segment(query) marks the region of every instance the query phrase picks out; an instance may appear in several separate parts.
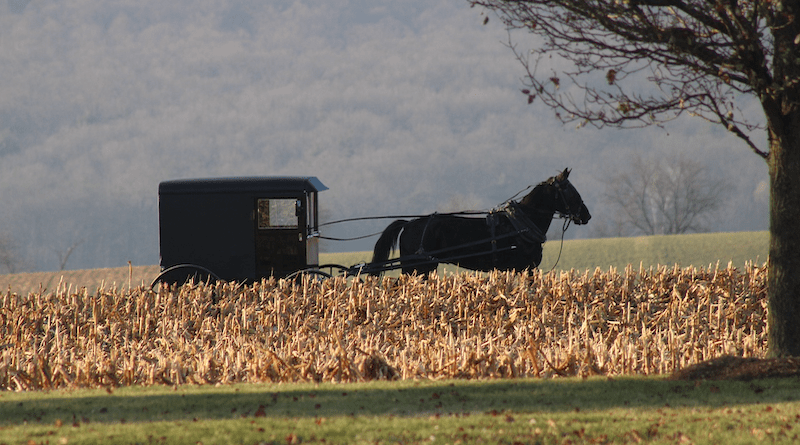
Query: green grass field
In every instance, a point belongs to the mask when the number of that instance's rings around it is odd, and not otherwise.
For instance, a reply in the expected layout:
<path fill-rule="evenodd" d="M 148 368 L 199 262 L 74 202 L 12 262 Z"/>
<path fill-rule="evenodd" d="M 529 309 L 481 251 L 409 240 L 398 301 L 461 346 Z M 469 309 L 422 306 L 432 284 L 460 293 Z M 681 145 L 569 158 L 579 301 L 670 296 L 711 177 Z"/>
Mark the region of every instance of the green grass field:
<path fill-rule="evenodd" d="M 725 268 L 730 261 L 736 267 L 742 267 L 748 260 L 761 264 L 767 261 L 769 233 L 765 231 L 757 232 L 714 233 L 618 238 L 607 238 L 564 241 L 562 251 L 560 239 L 551 239 L 545 243 L 542 262 L 539 268 L 547 272 L 555 266 L 556 270 L 593 270 L 598 267 L 607 271 L 611 266 L 622 270 L 629 264 L 638 269 L 640 265 L 646 268 L 662 265 L 672 266 L 677 264 L 681 267 L 706 267 L 718 263 Z M 333 263 L 347 266 L 370 261 L 372 252 L 350 252 L 348 253 L 322 253 L 320 259 L 321 263 Z M 452 266 L 441 266 L 439 272 L 447 271 L 451 272 L 460 270 Z"/>
<path fill-rule="evenodd" d="M 677 264 L 682 267 L 705 267 L 719 263 L 724 267 L 730 262 L 736 267 L 742 267 L 748 260 L 761 264 L 767 261 L 769 236 L 768 231 L 756 232 L 710 233 L 699 234 L 667 235 L 627 238 L 609 238 L 565 241 L 563 250 L 557 269 L 566 270 L 574 269 L 578 270 L 593 269 L 597 267 L 606 270 L 610 267 L 621 269 L 629 264 L 637 268 L 641 265 L 646 268 L 659 265 L 671 266 Z M 555 264 L 561 241 L 552 239 L 545 244 L 543 261 L 539 268 L 547 271 Z"/>
<path fill-rule="evenodd" d="M 0 443 L 59 443 L 279 444 L 307 443 L 368 444 L 430 444 L 483 443 L 489 444 L 670 443 L 715 444 L 794 443 L 800 435 L 800 383 L 797 379 L 720 382 L 667 381 L 663 379 L 630 377 L 617 379 L 596 378 L 580 379 L 465 381 L 461 380 L 378 382 L 347 384 L 242 384 L 236 385 L 129 388 L 25 393 L 0 393 Z"/>

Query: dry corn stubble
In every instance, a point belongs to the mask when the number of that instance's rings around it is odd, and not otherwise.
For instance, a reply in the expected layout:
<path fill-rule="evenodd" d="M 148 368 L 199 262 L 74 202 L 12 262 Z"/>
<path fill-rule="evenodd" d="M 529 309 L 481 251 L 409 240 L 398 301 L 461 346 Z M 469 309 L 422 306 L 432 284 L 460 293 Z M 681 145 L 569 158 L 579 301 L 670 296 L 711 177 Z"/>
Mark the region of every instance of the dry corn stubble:
<path fill-rule="evenodd" d="M 11 390 L 138 385 L 318 381 L 348 382 L 375 379 L 532 377 L 643 374 L 665 374 L 723 354 L 764 358 L 767 348 L 766 268 L 750 264 L 743 268 L 669 268 L 549 273 L 539 271 L 434 277 L 426 281 L 418 277 L 345 279 L 295 282 L 271 279 L 249 286 L 226 283 L 215 285 L 189 285 L 155 292 L 147 288 L 69 292 L 63 286 L 50 294 L 0 295 L 0 387 Z"/>

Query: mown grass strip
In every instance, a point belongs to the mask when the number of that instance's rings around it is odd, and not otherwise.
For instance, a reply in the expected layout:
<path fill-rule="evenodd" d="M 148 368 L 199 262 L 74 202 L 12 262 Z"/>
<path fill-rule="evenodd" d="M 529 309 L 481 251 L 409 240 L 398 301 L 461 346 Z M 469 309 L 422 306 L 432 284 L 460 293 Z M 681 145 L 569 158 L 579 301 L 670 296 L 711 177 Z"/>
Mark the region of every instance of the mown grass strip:
<path fill-rule="evenodd" d="M 642 443 L 753 443 L 757 442 L 792 443 L 800 438 L 800 381 L 795 379 L 717 382 L 668 381 L 660 378 L 629 377 L 616 379 L 592 378 L 495 380 L 491 381 L 411 381 L 344 384 L 245 384 L 214 386 L 146 387 L 0 394 L 0 443 L 327 443 Z"/>
<path fill-rule="evenodd" d="M 721 267 L 726 267 L 729 262 L 735 267 L 743 267 L 746 262 L 754 262 L 759 265 L 767 262 L 769 235 L 767 231 L 755 232 L 714 233 L 648 236 L 627 238 L 608 238 L 565 241 L 561 258 L 556 266 L 557 270 L 584 270 L 599 267 L 604 271 L 612 267 L 623 270 L 629 264 L 638 269 L 640 265 L 645 269 L 661 265 L 672 266 L 677 264 L 681 267 L 706 267 L 719 263 Z M 544 246 L 543 260 L 540 267 L 548 271 L 556 262 L 560 248 L 560 240 L 550 239 Z"/>
<path fill-rule="evenodd" d="M 735 267 L 743 267 L 748 261 L 761 265 L 767 261 L 769 233 L 765 231 L 752 232 L 712 233 L 588 239 L 565 240 L 562 248 L 560 240 L 552 237 L 544 244 L 542 261 L 540 268 L 547 271 L 555 266 L 555 270 L 575 271 L 593 270 L 598 267 L 605 271 L 612 267 L 621 270 L 630 265 L 637 269 L 641 266 L 645 269 L 662 265 L 670 267 L 677 264 L 681 267 L 707 267 L 719 263 L 721 267 L 725 267 L 730 263 Z M 371 258 L 371 252 L 347 252 L 343 253 L 321 253 L 321 263 L 334 263 L 348 266 L 362 262 L 368 262 Z M 463 270 L 451 265 L 440 265 L 438 270 L 440 275 L 444 272 L 457 273 Z"/>

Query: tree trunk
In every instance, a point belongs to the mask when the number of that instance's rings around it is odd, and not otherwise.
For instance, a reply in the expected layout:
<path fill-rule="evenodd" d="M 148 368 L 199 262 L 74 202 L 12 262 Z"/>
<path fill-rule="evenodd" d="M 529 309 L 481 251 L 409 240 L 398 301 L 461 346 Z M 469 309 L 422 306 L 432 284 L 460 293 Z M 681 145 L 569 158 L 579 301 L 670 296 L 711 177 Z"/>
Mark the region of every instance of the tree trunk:
<path fill-rule="evenodd" d="M 800 112 L 792 111 L 783 117 L 783 125 L 771 127 L 770 151 L 768 161 L 770 181 L 770 237 L 768 283 L 768 295 L 769 355 L 773 357 L 800 356 Z"/>

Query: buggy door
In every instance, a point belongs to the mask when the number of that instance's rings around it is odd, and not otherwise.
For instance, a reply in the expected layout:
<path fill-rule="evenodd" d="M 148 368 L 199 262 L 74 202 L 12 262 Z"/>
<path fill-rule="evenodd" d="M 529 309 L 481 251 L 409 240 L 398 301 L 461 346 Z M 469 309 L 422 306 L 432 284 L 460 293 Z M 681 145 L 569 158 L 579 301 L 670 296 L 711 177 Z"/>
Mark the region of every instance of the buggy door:
<path fill-rule="evenodd" d="M 306 268 L 306 252 L 304 228 L 307 224 L 307 216 L 305 200 L 299 197 L 288 198 L 257 198 L 255 204 L 255 221 L 256 275 L 258 280 L 270 276 L 281 277 L 298 270 Z"/>

